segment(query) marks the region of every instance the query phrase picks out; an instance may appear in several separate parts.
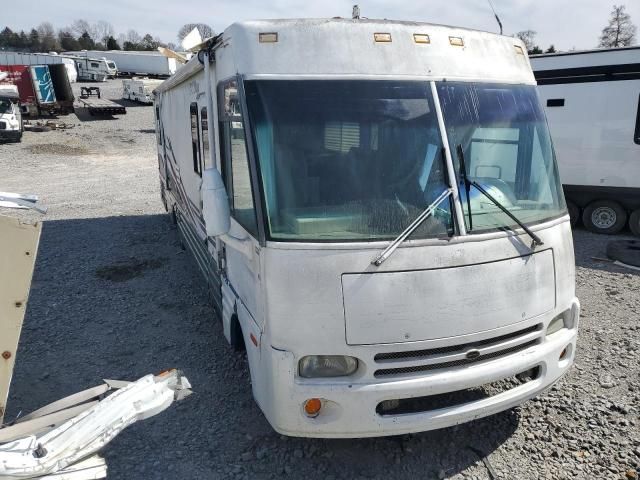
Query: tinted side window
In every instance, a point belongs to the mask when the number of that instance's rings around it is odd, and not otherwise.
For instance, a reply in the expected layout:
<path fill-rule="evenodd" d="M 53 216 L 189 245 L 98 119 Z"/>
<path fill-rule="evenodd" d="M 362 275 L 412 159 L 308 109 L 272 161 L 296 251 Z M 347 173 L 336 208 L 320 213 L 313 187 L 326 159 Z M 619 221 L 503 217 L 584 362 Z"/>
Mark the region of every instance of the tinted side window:
<path fill-rule="evenodd" d="M 233 80 L 225 84 L 221 91 L 220 99 L 221 137 L 222 142 L 221 149 L 224 159 L 224 172 L 226 176 L 230 199 L 232 214 L 236 221 L 256 238 L 258 234 L 257 222 L 253 199 L 252 185 L 242 116 L 238 96 L 237 82 Z"/>
<path fill-rule="evenodd" d="M 200 156 L 200 138 L 198 114 L 198 107 L 196 102 L 190 104 L 190 108 L 191 136 L 192 142 L 192 147 L 193 167 L 194 171 L 200 176 L 202 175 L 202 172 Z"/>
<path fill-rule="evenodd" d="M 208 127 L 208 115 L 206 107 L 202 107 L 201 112 L 200 118 L 201 122 L 202 152 L 202 162 L 205 166 L 209 157 L 209 150 Z"/>
<path fill-rule="evenodd" d="M 640 96 L 639 94 L 638 101 L 638 107 L 636 121 L 634 137 L 634 141 L 635 143 L 640 145 Z"/>

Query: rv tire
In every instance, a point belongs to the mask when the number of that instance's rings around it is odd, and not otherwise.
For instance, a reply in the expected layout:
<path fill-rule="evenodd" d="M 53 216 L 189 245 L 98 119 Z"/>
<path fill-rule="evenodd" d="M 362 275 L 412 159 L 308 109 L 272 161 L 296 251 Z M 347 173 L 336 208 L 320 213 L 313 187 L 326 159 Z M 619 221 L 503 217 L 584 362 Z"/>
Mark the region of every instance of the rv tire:
<path fill-rule="evenodd" d="M 629 219 L 629 226 L 632 233 L 637 236 L 640 236 L 640 209 L 636 209 L 638 210 L 633 211 L 630 216 Z"/>
<path fill-rule="evenodd" d="M 567 200 L 567 206 L 568 212 L 570 216 L 570 223 L 572 227 L 574 227 L 579 223 L 580 217 L 580 210 L 578 206 L 572 201 L 571 200 Z"/>
<path fill-rule="evenodd" d="M 603 234 L 614 234 L 620 232 L 626 224 L 627 220 L 627 214 L 624 208 L 615 201 L 605 200 L 597 200 L 590 203 L 583 211 L 582 219 L 585 226 L 591 232 Z"/>

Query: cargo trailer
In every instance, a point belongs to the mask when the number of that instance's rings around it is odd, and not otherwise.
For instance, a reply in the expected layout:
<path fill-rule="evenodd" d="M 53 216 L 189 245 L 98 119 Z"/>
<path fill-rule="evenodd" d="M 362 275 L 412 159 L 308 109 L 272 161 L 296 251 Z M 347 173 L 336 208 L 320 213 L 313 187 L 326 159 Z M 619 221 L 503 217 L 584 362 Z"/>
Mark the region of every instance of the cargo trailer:
<path fill-rule="evenodd" d="M 51 74 L 47 65 L 36 65 L 32 66 L 24 65 L 0 65 L 0 72 L 7 72 L 7 78 L 0 83 L 7 83 L 16 85 L 18 89 L 20 97 L 21 107 L 23 114 L 35 116 L 42 114 L 46 114 L 55 113 L 58 109 L 58 104 Z"/>
<path fill-rule="evenodd" d="M 246 348 L 254 398 L 273 428 L 284 435 L 316 437 L 361 437 L 403 434 L 446 427 L 507 410 L 545 391 L 566 373 L 574 361 L 580 305 L 575 295 L 575 265 L 571 229 L 543 109 L 523 43 L 518 39 L 479 31 L 415 22 L 335 18 L 250 21 L 236 23 L 203 45 L 201 51 L 154 92 L 161 197 L 210 288 L 226 340 L 237 349 Z"/>
<path fill-rule="evenodd" d="M 635 235 L 640 235 L 640 47 L 629 47 L 537 55 L 530 58 L 539 87 L 558 157 L 561 178 L 573 224 L 582 222 L 588 230 L 600 233 L 617 233 L 627 225 Z"/>
<path fill-rule="evenodd" d="M 77 72 L 75 63 L 72 59 L 61 56 L 57 54 L 28 53 L 0 51 L 0 65 L 47 65 L 64 64 L 67 71 L 67 75 L 70 83 L 73 83 L 77 81 Z"/>

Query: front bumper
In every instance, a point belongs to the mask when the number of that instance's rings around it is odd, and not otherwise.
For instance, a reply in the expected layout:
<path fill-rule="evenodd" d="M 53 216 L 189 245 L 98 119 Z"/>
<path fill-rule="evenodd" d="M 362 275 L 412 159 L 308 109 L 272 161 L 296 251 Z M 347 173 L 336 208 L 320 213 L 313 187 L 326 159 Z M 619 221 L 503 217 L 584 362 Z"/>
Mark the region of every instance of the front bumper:
<path fill-rule="evenodd" d="M 22 132 L 19 130 L 0 130 L 0 140 L 5 140 L 16 141 L 21 138 Z"/>
<path fill-rule="evenodd" d="M 546 390 L 566 373 L 574 361 L 578 321 L 572 328 L 559 331 L 541 343 L 511 355 L 469 366 L 438 370 L 416 377 L 365 383 L 355 382 L 350 384 L 322 381 L 311 382 L 295 380 L 295 356 L 289 352 L 270 348 L 263 350 L 263 355 L 269 351 L 270 377 L 274 380 L 259 403 L 272 427 L 280 433 L 292 436 L 350 438 L 405 434 L 448 427 L 494 414 L 514 407 Z M 489 397 L 428 411 L 382 416 L 375 411 L 381 401 L 435 395 L 478 387 L 507 378 L 539 366 L 539 375 L 533 380 Z M 308 398 L 323 398 L 323 407 L 318 417 L 310 418 L 304 414 L 303 405 Z M 564 348 L 568 348 L 566 356 L 560 360 Z"/>

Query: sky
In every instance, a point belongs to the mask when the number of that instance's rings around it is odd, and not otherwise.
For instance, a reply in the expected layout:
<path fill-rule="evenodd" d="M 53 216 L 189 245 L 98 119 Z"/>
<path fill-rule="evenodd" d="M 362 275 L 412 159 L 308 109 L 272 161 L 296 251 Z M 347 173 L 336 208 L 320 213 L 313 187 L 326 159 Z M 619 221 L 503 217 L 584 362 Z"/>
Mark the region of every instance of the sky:
<path fill-rule="evenodd" d="M 1 9 L 0 28 L 7 26 L 15 30 L 29 29 L 44 21 L 50 21 L 56 29 L 71 24 L 74 19 L 82 18 L 92 23 L 102 20 L 110 22 L 118 34 L 133 29 L 142 35 L 150 33 L 165 42 L 176 42 L 177 31 L 183 24 L 192 22 L 207 23 L 218 33 L 235 21 L 252 19 L 351 16 L 352 5 L 358 1 L 363 17 L 420 21 L 452 25 L 489 31 L 499 31 L 487 0 L 314 0 L 184 0 L 180 2 L 173 0 L 134 1 L 130 0 L 47 0 L 23 0 L 16 2 L 5 0 L 12 5 Z M 537 31 L 536 43 L 545 50 L 552 43 L 561 50 L 596 48 L 601 30 L 607 23 L 613 4 L 624 4 L 640 32 L 640 0 L 493 0 L 493 4 L 503 24 L 505 35 L 524 30 Z"/>

